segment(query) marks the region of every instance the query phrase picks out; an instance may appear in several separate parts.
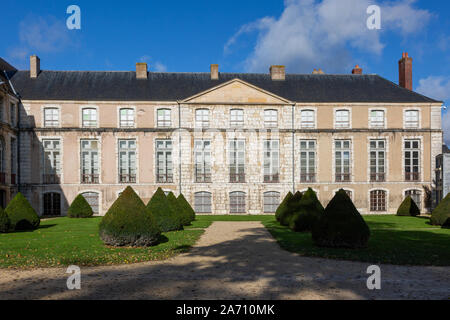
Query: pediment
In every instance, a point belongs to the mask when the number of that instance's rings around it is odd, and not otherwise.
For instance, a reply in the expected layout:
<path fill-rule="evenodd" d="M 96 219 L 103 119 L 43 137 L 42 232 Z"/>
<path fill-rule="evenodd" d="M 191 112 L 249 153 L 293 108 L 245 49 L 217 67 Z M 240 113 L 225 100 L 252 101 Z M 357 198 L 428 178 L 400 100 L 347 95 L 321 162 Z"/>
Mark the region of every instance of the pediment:
<path fill-rule="evenodd" d="M 239 79 L 234 79 L 232 80 L 202 92 L 184 100 L 185 103 L 211 103 L 218 104 L 223 103 L 227 104 L 232 103 L 253 104 L 257 103 L 266 104 L 283 104 L 290 103 L 289 101 L 283 98 L 259 88 Z"/>

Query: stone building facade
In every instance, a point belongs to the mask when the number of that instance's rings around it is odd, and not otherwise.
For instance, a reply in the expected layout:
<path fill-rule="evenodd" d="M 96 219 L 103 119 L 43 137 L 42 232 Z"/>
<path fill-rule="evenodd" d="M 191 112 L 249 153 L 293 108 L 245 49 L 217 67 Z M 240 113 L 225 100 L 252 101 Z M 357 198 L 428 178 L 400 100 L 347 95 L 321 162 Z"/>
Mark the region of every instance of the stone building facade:
<path fill-rule="evenodd" d="M 442 149 L 441 102 L 425 97 L 376 75 L 364 75 L 358 66 L 349 75 L 327 75 L 322 72 L 309 75 L 286 74 L 283 66 L 271 66 L 269 74 L 242 74 L 220 73 L 217 65 L 211 65 L 211 73 L 164 73 L 148 72 L 146 64 L 136 64 L 136 72 L 82 72 L 41 70 L 39 58 L 32 56 L 30 62 L 30 71 L 11 72 L 11 81 L 21 97 L 20 110 L 20 191 L 25 194 L 39 213 L 45 215 L 64 215 L 71 201 L 80 193 L 86 197 L 98 215 L 103 215 L 126 185 L 131 185 L 144 201 L 148 201 L 159 185 L 166 191 L 182 192 L 198 213 L 227 214 L 252 214 L 273 213 L 286 192 L 313 188 L 325 206 L 339 188 L 343 188 L 348 191 L 358 209 L 363 213 L 394 213 L 405 196 L 411 194 L 425 213 L 431 207 L 437 156 Z M 400 68 L 401 77 L 411 77 L 411 68 Z M 411 62 L 405 54 L 399 62 L 399 66 Z"/>

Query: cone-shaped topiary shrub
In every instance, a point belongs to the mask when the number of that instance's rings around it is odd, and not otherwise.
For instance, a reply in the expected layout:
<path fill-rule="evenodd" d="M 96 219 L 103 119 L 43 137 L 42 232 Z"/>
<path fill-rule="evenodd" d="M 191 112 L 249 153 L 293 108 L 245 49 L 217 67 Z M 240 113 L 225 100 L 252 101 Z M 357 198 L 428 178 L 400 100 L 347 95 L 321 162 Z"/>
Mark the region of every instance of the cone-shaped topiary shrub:
<path fill-rule="evenodd" d="M 189 203 L 181 193 L 180 194 L 177 199 L 178 202 L 180 207 L 185 211 L 185 213 L 189 218 L 189 222 L 191 222 L 195 220 L 195 212 Z"/>
<path fill-rule="evenodd" d="M 70 206 L 68 210 L 67 216 L 70 218 L 88 218 L 93 216 L 93 211 L 91 207 L 87 201 L 82 194 L 79 194 L 73 201 Z"/>
<path fill-rule="evenodd" d="M 417 205 L 411 197 L 412 196 L 407 196 L 403 201 L 399 207 L 397 211 L 397 216 L 415 216 L 420 215 L 420 210 Z"/>
<path fill-rule="evenodd" d="M 286 204 L 288 209 L 284 211 L 282 215 L 280 215 L 280 224 L 284 226 L 289 226 L 292 217 L 294 213 L 298 211 L 300 208 L 300 202 L 302 198 L 302 193 L 298 191 L 293 195 L 293 197 L 292 198 L 288 200 Z"/>
<path fill-rule="evenodd" d="M 186 213 L 181 207 L 178 202 L 176 196 L 172 193 L 174 192 L 170 192 L 167 196 L 167 199 L 169 203 L 169 205 L 172 210 L 176 215 L 180 221 L 183 226 L 189 225 L 191 221 L 190 222 L 190 218 Z"/>
<path fill-rule="evenodd" d="M 449 228 L 450 226 L 450 193 L 447 194 L 447 195 L 438 205 L 432 212 L 431 219 L 431 224 L 434 225 L 441 225 L 442 227 Z"/>
<path fill-rule="evenodd" d="M 5 233 L 9 231 L 10 227 L 10 219 L 9 219 L 7 214 L 1 206 L 0 209 L 0 233 Z"/>
<path fill-rule="evenodd" d="M 278 207 L 275 213 L 276 220 L 279 221 L 280 221 L 282 215 L 283 216 L 284 215 L 288 208 L 287 206 L 287 202 L 293 197 L 293 194 L 289 191 L 283 200 Z"/>
<path fill-rule="evenodd" d="M 301 232 L 306 231 L 311 231 L 313 226 L 318 220 L 320 216 L 324 213 L 324 209 L 317 197 L 316 192 L 310 188 L 303 194 L 299 204 L 300 208 L 298 211 L 294 212 L 291 218 L 289 226 L 293 231 Z"/>
<path fill-rule="evenodd" d="M 105 244 L 113 246 L 149 246 L 157 243 L 160 235 L 160 232 L 153 214 L 148 210 L 143 202 L 131 187 L 127 187 L 109 209 L 99 224 L 99 235 Z"/>
<path fill-rule="evenodd" d="M 327 206 L 324 212 L 313 227 L 312 232 L 312 239 L 316 245 L 326 247 L 337 247 L 360 248 L 366 247 L 370 236 L 370 229 L 360 214 L 357 210 L 345 191 L 341 189 L 336 194 Z"/>
<path fill-rule="evenodd" d="M 161 232 L 165 232 L 184 229 L 179 218 L 176 214 L 171 208 L 168 201 L 166 196 L 161 188 L 159 187 L 147 205 L 147 207 L 153 214 L 156 219 L 159 229 L 160 227 Z"/>
<path fill-rule="evenodd" d="M 32 207 L 26 198 L 19 192 L 18 192 L 14 198 L 10 202 L 5 210 L 10 220 L 10 226 L 12 230 L 33 230 L 38 228 L 40 224 L 40 219 L 36 212 Z"/>

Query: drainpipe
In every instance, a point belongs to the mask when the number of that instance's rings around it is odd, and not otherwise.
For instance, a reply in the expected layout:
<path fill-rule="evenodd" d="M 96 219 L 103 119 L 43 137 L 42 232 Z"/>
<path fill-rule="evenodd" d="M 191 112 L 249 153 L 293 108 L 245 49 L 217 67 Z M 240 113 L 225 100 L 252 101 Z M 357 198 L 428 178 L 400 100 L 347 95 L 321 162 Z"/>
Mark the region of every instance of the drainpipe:
<path fill-rule="evenodd" d="M 296 103 L 292 104 L 292 126 L 291 124 L 292 130 L 292 182 L 293 194 L 295 194 L 295 151 L 295 132 L 294 128 L 295 110 L 295 104 Z"/>
<path fill-rule="evenodd" d="M 178 123 L 178 139 L 179 157 L 179 192 L 181 195 L 182 191 L 181 187 L 182 185 L 181 178 L 182 174 L 181 169 L 181 108 L 180 103 L 177 99 L 178 109 L 178 117 L 179 115 Z"/>

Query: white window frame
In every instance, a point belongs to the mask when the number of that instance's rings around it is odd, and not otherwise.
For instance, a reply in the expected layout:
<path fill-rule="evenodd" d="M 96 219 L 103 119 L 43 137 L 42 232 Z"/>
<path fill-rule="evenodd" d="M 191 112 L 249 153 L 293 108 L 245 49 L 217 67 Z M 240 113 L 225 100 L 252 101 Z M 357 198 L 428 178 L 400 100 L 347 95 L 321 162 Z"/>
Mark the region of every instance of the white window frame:
<path fill-rule="evenodd" d="M 421 112 L 420 108 L 406 108 L 405 107 L 403 116 L 404 122 L 404 128 L 407 129 L 421 129 Z M 417 121 L 413 121 L 417 124 L 415 125 L 411 125 L 412 121 L 407 118 L 409 118 L 408 115 L 409 112 L 415 112 L 417 115 Z"/>
<path fill-rule="evenodd" d="M 385 139 L 369 139 L 369 179 L 370 183 L 379 182 L 387 182 L 387 144 Z M 380 163 L 381 158 L 380 154 L 383 154 L 383 172 L 379 169 L 381 168 Z M 375 153 L 375 165 L 372 165 L 372 153 Z M 384 178 L 379 180 L 380 174 L 384 174 Z M 372 146 L 373 141 L 376 144 L 374 148 Z M 380 146 L 380 142 L 384 145 L 382 149 Z M 375 179 L 372 179 L 372 175 L 375 175 Z M 372 171 L 372 168 L 375 168 L 375 172 Z"/>
<path fill-rule="evenodd" d="M 169 108 L 158 108 L 156 111 L 157 123 L 157 127 L 162 128 L 168 128 L 172 126 L 172 110 Z M 160 113 L 160 110 L 163 114 L 162 115 L 158 114 Z"/>
<path fill-rule="evenodd" d="M 246 154 L 245 149 L 246 145 L 246 141 L 243 139 L 231 139 L 228 144 L 229 146 L 229 166 L 228 164 L 229 171 L 230 183 L 245 183 L 245 169 L 246 163 L 245 158 Z M 232 175 L 232 171 L 234 168 L 234 178 Z M 240 175 L 244 175 L 242 179 L 240 179 Z"/>
<path fill-rule="evenodd" d="M 43 163 L 42 168 L 43 176 L 53 174 L 51 175 L 56 175 L 57 180 L 59 176 L 59 183 L 55 179 L 55 183 L 48 183 L 51 184 L 61 183 L 62 159 L 62 143 L 61 139 L 46 138 L 41 140 L 42 150 L 43 151 L 42 158 Z M 50 142 L 53 146 L 55 142 L 58 142 L 58 148 L 46 148 L 46 142 Z M 51 161 L 51 168 L 46 167 L 46 161 Z M 46 153 L 50 153 L 51 155 L 50 159 L 46 159 Z M 59 162 L 58 160 L 55 155 L 55 154 L 59 153 Z M 45 178 L 43 178 L 43 183 L 46 183 Z M 46 172 L 49 168 L 50 172 Z"/>
<path fill-rule="evenodd" d="M 370 109 L 369 110 L 369 127 L 375 129 L 385 129 L 387 121 L 386 120 L 386 109 L 380 108 L 372 108 Z M 374 118 L 372 115 L 373 112 L 382 114 L 382 118 L 378 115 L 377 114 Z"/>
<path fill-rule="evenodd" d="M 241 109 L 234 108 L 230 110 L 230 127 L 232 128 L 239 127 L 243 127 L 244 125 L 244 111 L 245 110 Z"/>
<path fill-rule="evenodd" d="M 117 160 L 118 158 L 118 183 L 137 183 L 137 173 L 138 169 L 137 164 L 137 156 L 138 158 L 137 149 L 137 139 L 121 139 L 123 138 L 117 140 L 118 155 Z M 125 153 L 126 157 L 125 156 L 126 161 L 122 161 L 121 153 Z M 125 148 L 122 148 L 121 145 L 124 141 L 126 144 Z M 129 144 L 134 141 L 134 148 Z M 134 168 L 132 162 L 132 159 L 134 154 Z M 123 174 L 128 178 L 122 179 Z"/>
<path fill-rule="evenodd" d="M 241 191 L 233 191 L 229 193 L 229 213 L 232 214 L 243 214 L 247 212 L 247 195 L 245 192 Z"/>
<path fill-rule="evenodd" d="M 157 183 L 173 183 L 174 181 L 173 148 L 173 141 L 170 139 L 155 139 L 155 175 L 156 175 L 155 179 Z M 162 168 L 160 165 L 159 158 L 158 154 L 161 153 L 163 157 Z M 158 179 L 160 175 L 164 176 L 163 180 Z M 162 148 L 157 146 L 162 143 Z"/>
<path fill-rule="evenodd" d="M 203 214 L 208 213 L 212 213 L 212 193 L 207 191 L 199 191 L 194 193 L 194 209 L 196 213 Z M 202 203 L 198 203 L 197 200 L 198 200 L 197 195 L 202 198 Z M 209 202 L 203 201 L 206 197 Z"/>
<path fill-rule="evenodd" d="M 195 109 L 195 127 L 198 128 L 209 128 L 210 124 L 210 110 L 206 108 L 197 108 L 199 109 Z"/>
<path fill-rule="evenodd" d="M 280 174 L 280 141 L 276 139 L 267 139 L 263 141 L 263 183 L 280 183 L 281 179 Z M 271 179 L 265 180 L 267 175 Z M 278 177 L 278 179 L 274 178 Z M 266 144 L 269 143 L 269 145 Z"/>
<path fill-rule="evenodd" d="M 101 159 L 100 155 L 101 151 L 101 141 L 98 139 L 80 138 L 80 151 L 79 156 L 80 154 L 80 184 L 101 184 Z M 82 176 L 85 174 L 92 175 L 98 175 L 98 182 L 94 183 L 95 182 L 83 182 Z M 89 156 L 89 166 L 85 169 L 89 169 L 89 173 L 85 173 L 83 162 L 83 152 L 88 152 Z M 89 146 L 93 142 L 97 142 L 97 149 L 88 148 L 87 150 L 82 148 L 84 141 L 89 141 Z M 94 159 L 93 154 L 96 149 L 97 155 L 97 168 L 93 167 Z"/>
<path fill-rule="evenodd" d="M 300 182 L 303 183 L 315 183 L 317 178 L 317 141 L 314 139 L 300 139 L 299 144 L 299 158 Z M 305 154 L 306 166 L 302 166 L 302 156 L 303 152 Z M 311 162 L 314 161 L 314 164 L 311 172 Z M 302 144 L 306 144 L 306 148 L 302 148 Z M 302 177 L 304 174 L 306 178 L 302 179 Z M 311 143 L 313 144 L 313 148 L 311 148 Z"/>
<path fill-rule="evenodd" d="M 280 199 L 281 193 L 277 191 L 267 191 L 263 193 L 263 212 L 266 213 L 275 213 L 275 212 L 278 207 L 280 203 Z M 267 199 L 271 199 L 271 200 L 275 199 L 276 197 L 277 201 L 270 202 L 266 202 Z"/>
<path fill-rule="evenodd" d="M 278 126 L 278 110 L 276 109 L 265 109 L 264 112 L 264 127 L 267 128 L 277 128 Z"/>
<path fill-rule="evenodd" d="M 199 183 L 212 183 L 212 149 L 211 145 L 212 141 L 208 139 L 194 139 L 194 182 Z M 200 180 L 198 174 L 200 174 L 201 179 Z M 208 178 L 209 173 L 209 180 Z"/>
<path fill-rule="evenodd" d="M 99 114 L 98 107 L 94 106 L 82 106 L 81 109 L 81 118 L 80 116 L 81 122 L 81 127 L 84 128 L 98 128 L 99 126 Z M 95 120 L 90 119 L 89 120 L 85 120 L 93 124 L 86 125 L 84 118 L 85 111 L 89 111 L 87 110 L 93 111 L 91 110 L 95 110 Z"/>
<path fill-rule="evenodd" d="M 348 183 L 353 181 L 353 146 L 352 139 L 344 138 L 337 138 L 333 140 L 333 157 L 334 177 L 334 181 L 340 183 Z M 345 160 L 343 156 L 347 151 L 349 154 L 349 163 L 348 165 L 349 171 L 347 174 L 345 171 Z M 346 180 L 340 180 L 336 179 L 337 175 L 343 175 L 348 174 L 350 179 Z M 340 164 L 341 172 L 338 172 L 337 162 L 338 160 L 337 155 L 338 151 L 341 155 L 340 160 Z M 341 142 L 341 147 L 337 149 L 336 144 L 337 142 Z M 345 149 L 344 144 L 345 142 L 349 142 L 349 147 Z"/>
<path fill-rule="evenodd" d="M 56 128 L 60 127 L 61 123 L 61 110 L 59 106 L 44 106 L 42 110 L 42 127 L 55 128 Z M 49 121 L 50 121 L 54 124 L 52 125 L 47 125 L 47 116 L 46 113 L 47 110 L 57 110 L 56 114 L 57 119 L 55 121 L 54 119 L 48 120 Z M 52 116 L 53 118 L 55 115 L 54 113 Z"/>
<path fill-rule="evenodd" d="M 350 108 L 340 107 L 342 108 L 334 108 L 334 128 L 337 129 L 351 129 L 352 127 L 352 113 Z M 345 111 L 348 115 L 348 120 L 346 121 L 338 120 L 338 114 L 339 112 L 343 112 Z"/>
<path fill-rule="evenodd" d="M 136 126 L 136 111 L 134 107 L 119 107 L 118 112 L 118 116 L 119 122 L 118 124 L 120 128 L 135 128 Z M 126 111 L 128 113 L 125 115 L 125 119 L 122 118 L 122 111 Z M 133 114 L 128 114 L 129 110 Z M 131 120 L 130 118 L 131 115 Z"/>
<path fill-rule="evenodd" d="M 301 109 L 300 112 L 300 125 L 302 129 L 314 129 L 316 126 L 316 121 L 315 110 L 311 109 Z"/>

